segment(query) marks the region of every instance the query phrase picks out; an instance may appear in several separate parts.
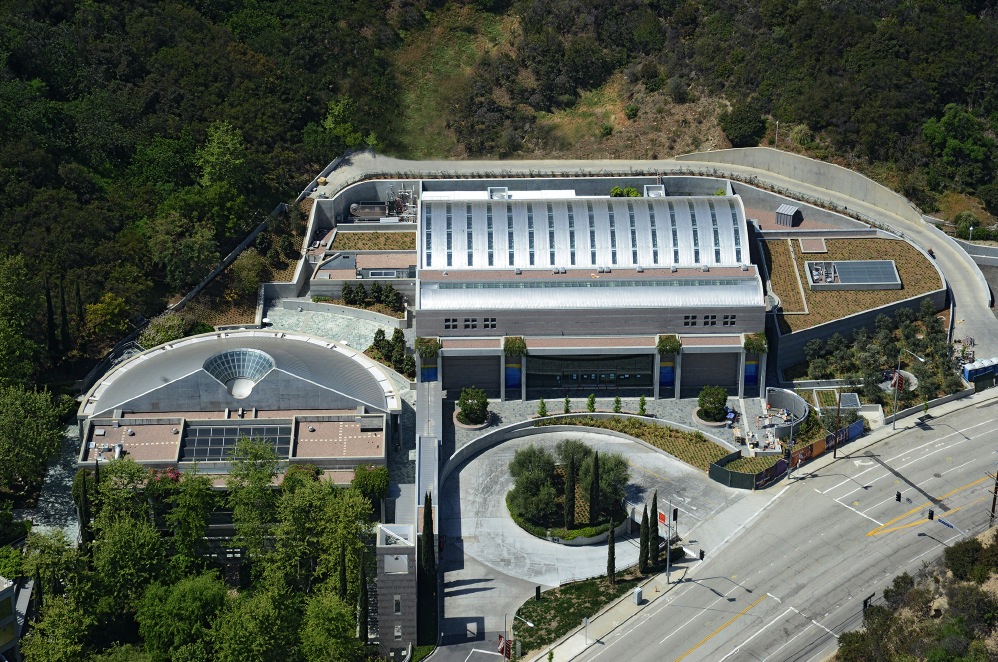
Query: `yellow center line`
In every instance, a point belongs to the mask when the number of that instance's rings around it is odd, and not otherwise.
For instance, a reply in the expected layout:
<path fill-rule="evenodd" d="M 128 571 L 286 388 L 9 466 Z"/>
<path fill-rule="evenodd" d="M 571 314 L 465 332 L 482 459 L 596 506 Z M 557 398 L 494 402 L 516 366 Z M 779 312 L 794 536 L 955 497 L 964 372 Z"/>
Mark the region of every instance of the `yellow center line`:
<path fill-rule="evenodd" d="M 878 535 L 883 533 L 887 533 L 912 527 L 930 521 L 926 518 L 924 518 L 919 520 L 906 524 L 882 530 L 876 530 L 876 533 L 872 532 L 867 534 L 868 536 L 873 535 Z M 969 504 L 951 509 L 943 513 L 947 516 L 960 510 L 970 505 L 974 505 L 983 501 L 986 500 L 986 497 L 982 497 Z"/>
<path fill-rule="evenodd" d="M 764 595 L 757 600 L 749 605 L 744 609 L 699 642 L 680 656 L 673 662 L 679 662 L 685 658 L 728 626 L 733 622 L 746 613 L 768 596 Z"/>
<path fill-rule="evenodd" d="M 865 535 L 868 537 L 890 532 L 917 525 L 928 520 L 924 519 L 904 525 L 896 527 L 889 526 L 920 511 L 924 508 L 933 506 L 933 502 L 930 501 L 915 507 L 905 513 L 894 518 L 886 522 L 879 527 L 870 531 Z M 956 488 L 934 500 L 938 502 L 966 489 L 970 488 L 990 479 L 990 477 L 986 476 L 966 485 Z M 949 512 L 954 512 L 960 508 L 949 510 Z"/>

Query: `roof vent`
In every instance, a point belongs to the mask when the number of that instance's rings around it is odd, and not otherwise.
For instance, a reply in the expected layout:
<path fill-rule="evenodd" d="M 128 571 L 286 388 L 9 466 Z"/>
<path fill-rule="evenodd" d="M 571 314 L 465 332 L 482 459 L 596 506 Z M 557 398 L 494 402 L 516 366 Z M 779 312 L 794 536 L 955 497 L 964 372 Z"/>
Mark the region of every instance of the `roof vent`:
<path fill-rule="evenodd" d="M 604 273 L 611 273 L 611 268 L 609 267 L 605 267 L 604 269 Z"/>
<path fill-rule="evenodd" d="M 564 267 L 560 267 L 560 272 L 561 274 L 565 274 L 566 272 L 566 268 Z"/>
<path fill-rule="evenodd" d="M 708 272 L 709 270 L 709 266 L 705 264 L 702 267 L 702 271 L 704 272 Z"/>
<path fill-rule="evenodd" d="M 744 271 L 748 271 L 748 265 L 746 264 L 742 264 L 741 266 L 741 270 Z"/>
<path fill-rule="evenodd" d="M 641 265 L 637 265 L 636 269 L 637 273 L 643 273 L 644 271 L 643 267 Z"/>
<path fill-rule="evenodd" d="M 448 272 L 447 271 L 443 271 L 442 274 L 444 276 L 448 276 Z"/>
<path fill-rule="evenodd" d="M 555 267 L 554 267 L 552 271 L 553 274 L 559 274 L 559 268 Z"/>
<path fill-rule="evenodd" d="M 677 272 L 677 267 L 676 265 L 672 265 L 670 269 L 671 272 L 673 273 Z"/>
<path fill-rule="evenodd" d="M 604 268 L 602 267 L 598 267 L 597 272 L 598 273 L 604 273 Z"/>
<path fill-rule="evenodd" d="M 129 427 L 126 431 L 126 434 L 129 436 L 134 436 L 135 434 L 134 430 L 130 428 Z"/>
<path fill-rule="evenodd" d="M 315 432 L 316 430 L 316 429 L 313 425 L 309 425 L 307 428 L 309 432 Z"/>
<path fill-rule="evenodd" d="M 179 432 L 180 432 L 178 428 L 174 427 L 172 430 L 172 433 L 175 434 L 179 434 Z"/>
<path fill-rule="evenodd" d="M 514 271 L 515 274 L 518 275 L 522 274 L 522 271 L 518 266 Z"/>

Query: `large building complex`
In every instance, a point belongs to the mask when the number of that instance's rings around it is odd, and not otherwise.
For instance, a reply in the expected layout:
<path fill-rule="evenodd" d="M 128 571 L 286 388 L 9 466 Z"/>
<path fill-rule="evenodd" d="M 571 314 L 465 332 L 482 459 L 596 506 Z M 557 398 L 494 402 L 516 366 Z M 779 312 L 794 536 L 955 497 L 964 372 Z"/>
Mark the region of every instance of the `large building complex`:
<path fill-rule="evenodd" d="M 745 356 L 742 335 L 764 331 L 766 307 L 762 280 L 750 257 L 750 239 L 743 205 L 738 195 L 666 196 L 664 185 L 647 185 L 641 198 L 576 194 L 574 189 L 517 191 L 513 186 L 467 191 L 427 191 L 421 198 L 415 323 L 418 336 L 441 338 L 439 377 L 445 390 L 475 385 L 495 395 L 516 398 L 576 391 L 609 391 L 623 395 L 672 396 L 676 390 L 696 390 L 707 384 L 720 384 L 739 394 L 759 383 L 758 356 Z M 684 348 L 678 356 L 661 357 L 657 349 L 659 335 L 678 335 Z M 529 356 L 506 355 L 504 338 L 522 338 Z"/>
<path fill-rule="evenodd" d="M 331 341 L 289 333 L 265 331 L 227 331 L 186 338 L 139 353 L 103 377 L 86 395 L 79 412 L 82 443 L 78 462 L 90 464 L 124 455 L 153 468 L 198 466 L 200 471 L 225 473 L 235 444 L 242 436 L 266 439 L 284 461 L 317 465 L 337 482 L 348 482 L 357 464 L 385 464 L 385 444 L 396 434 L 401 402 L 394 386 L 378 365 L 358 351 Z"/>

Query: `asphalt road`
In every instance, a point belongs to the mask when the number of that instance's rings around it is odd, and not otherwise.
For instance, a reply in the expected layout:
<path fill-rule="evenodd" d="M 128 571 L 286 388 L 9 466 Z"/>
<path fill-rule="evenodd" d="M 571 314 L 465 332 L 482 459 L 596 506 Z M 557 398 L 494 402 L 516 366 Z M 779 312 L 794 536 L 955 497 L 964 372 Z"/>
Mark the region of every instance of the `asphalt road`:
<path fill-rule="evenodd" d="M 998 464 L 998 400 L 992 400 L 937 418 L 926 429 L 913 428 L 827 466 L 786 485 L 780 497 L 736 539 L 692 569 L 684 583 L 576 659 L 606 662 L 623 658 L 633 661 L 822 660 L 836 649 L 838 634 L 861 627 L 863 599 L 875 594 L 874 604 L 897 573 L 917 571 L 923 562 L 937 559 L 945 545 L 987 528 L 993 481 L 986 476 Z M 934 509 L 937 521 L 926 521 L 928 508 Z M 902 503 L 895 501 L 895 491 L 902 491 Z M 948 528 L 937 519 L 942 518 L 957 528 Z"/>

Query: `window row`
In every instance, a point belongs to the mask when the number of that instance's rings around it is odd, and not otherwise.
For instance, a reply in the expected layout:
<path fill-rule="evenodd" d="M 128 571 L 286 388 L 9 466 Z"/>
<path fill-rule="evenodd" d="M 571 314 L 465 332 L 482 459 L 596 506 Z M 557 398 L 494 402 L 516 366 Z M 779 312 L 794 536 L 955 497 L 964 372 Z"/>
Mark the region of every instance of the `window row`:
<path fill-rule="evenodd" d="M 457 330 L 461 321 L 459 318 L 444 318 L 444 330 Z M 463 329 L 478 329 L 478 318 L 463 318 Z M 497 319 L 492 317 L 483 318 L 482 329 L 496 329 Z"/>

